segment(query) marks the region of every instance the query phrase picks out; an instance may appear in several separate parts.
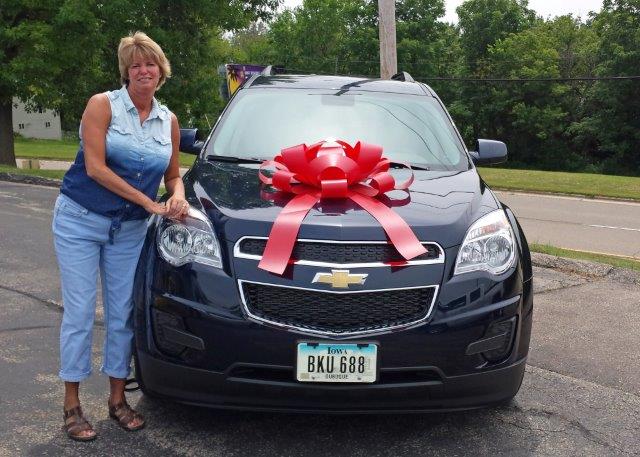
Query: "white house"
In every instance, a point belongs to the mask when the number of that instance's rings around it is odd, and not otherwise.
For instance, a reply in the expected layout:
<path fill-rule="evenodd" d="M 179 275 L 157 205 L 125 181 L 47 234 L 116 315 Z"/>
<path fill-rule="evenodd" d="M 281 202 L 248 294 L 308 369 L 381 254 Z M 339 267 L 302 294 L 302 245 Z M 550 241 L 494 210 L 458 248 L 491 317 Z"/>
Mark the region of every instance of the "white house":
<path fill-rule="evenodd" d="M 27 112 L 24 104 L 14 97 L 13 102 L 13 131 L 24 137 L 30 138 L 49 139 L 62 139 L 62 134 L 60 116 L 51 110 L 41 109 L 31 112 Z"/>

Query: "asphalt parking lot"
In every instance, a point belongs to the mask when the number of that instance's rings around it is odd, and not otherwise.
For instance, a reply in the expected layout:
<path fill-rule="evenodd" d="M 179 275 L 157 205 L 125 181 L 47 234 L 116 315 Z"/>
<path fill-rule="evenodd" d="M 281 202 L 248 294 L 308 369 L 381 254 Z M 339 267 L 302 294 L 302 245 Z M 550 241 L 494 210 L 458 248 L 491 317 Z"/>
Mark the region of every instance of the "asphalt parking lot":
<path fill-rule="evenodd" d="M 136 393 L 129 397 L 130 403 L 146 415 L 149 427 L 138 433 L 126 433 L 108 418 L 106 405 L 107 379 L 98 373 L 103 330 L 99 311 L 94 337 L 94 375 L 83 385 L 81 400 L 100 437 L 92 443 L 69 442 L 61 430 L 63 384 L 57 379 L 58 351 L 58 328 L 61 316 L 59 284 L 50 231 L 51 210 L 57 189 L 0 182 L 0 456 L 73 455 L 235 456 L 256 455 L 301 456 L 458 455 L 640 455 L 640 274 L 595 264 L 579 263 L 541 255 L 535 257 L 534 327 L 528 367 L 521 390 L 511 406 L 448 414 L 341 416 L 274 414 L 209 410 L 153 400 Z"/>

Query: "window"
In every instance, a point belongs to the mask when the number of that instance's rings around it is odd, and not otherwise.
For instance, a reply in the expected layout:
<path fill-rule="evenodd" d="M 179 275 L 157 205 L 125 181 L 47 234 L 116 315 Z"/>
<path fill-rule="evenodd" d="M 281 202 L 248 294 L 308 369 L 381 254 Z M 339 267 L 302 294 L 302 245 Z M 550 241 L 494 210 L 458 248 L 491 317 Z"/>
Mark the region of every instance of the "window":
<path fill-rule="evenodd" d="M 50 128 L 51 124 L 50 122 L 45 122 L 45 128 Z"/>
<path fill-rule="evenodd" d="M 25 127 L 23 123 L 19 123 L 18 126 L 19 129 L 24 129 Z"/>
<path fill-rule="evenodd" d="M 397 162 L 407 162 L 427 166 L 433 170 L 467 170 L 468 166 L 463 147 L 450 121 L 437 99 L 429 96 L 374 92 L 283 89 L 253 89 L 238 92 L 208 147 L 207 153 L 243 157 L 271 158 L 284 147 L 305 143 L 310 144 L 321 139 L 336 138 L 344 140 L 353 145 L 359 140 L 382 146 L 386 157 Z"/>

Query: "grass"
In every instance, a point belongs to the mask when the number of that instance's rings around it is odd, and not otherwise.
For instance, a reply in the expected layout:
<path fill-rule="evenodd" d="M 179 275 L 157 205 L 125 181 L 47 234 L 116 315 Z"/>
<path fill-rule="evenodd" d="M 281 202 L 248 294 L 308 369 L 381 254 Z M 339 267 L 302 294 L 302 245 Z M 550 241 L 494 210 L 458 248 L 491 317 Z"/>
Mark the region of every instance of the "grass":
<path fill-rule="evenodd" d="M 78 148 L 78 141 L 70 140 L 49 140 L 33 139 L 17 138 L 15 141 L 15 156 L 18 158 L 34 158 L 52 160 L 61 160 L 74 161 Z"/>
<path fill-rule="evenodd" d="M 640 259 L 618 256 L 580 251 L 554 247 L 549 245 L 541 244 L 531 244 L 529 245 L 531 251 L 555 256 L 589 261 L 607 264 L 617 267 L 640 271 Z"/>
<path fill-rule="evenodd" d="M 582 173 L 553 172 L 528 170 L 505 169 L 489 167 L 483 167 L 478 170 L 485 181 L 494 189 L 517 190 L 536 192 L 546 192 L 588 196 L 593 197 L 619 198 L 635 200 L 640 200 L 640 177 L 629 177 Z M 74 161 L 78 147 L 77 140 L 42 140 L 18 138 L 15 143 L 16 157 L 23 158 L 37 158 L 42 159 Z M 195 159 L 193 155 L 180 153 L 180 167 L 190 167 Z"/>
<path fill-rule="evenodd" d="M 640 200 L 640 177 L 630 177 L 595 174 L 506 169 L 483 167 L 479 171 L 484 180 L 494 189 L 519 190 L 537 192 L 547 192 L 598 197 L 619 198 L 635 200 Z"/>
<path fill-rule="evenodd" d="M 15 154 L 16 158 L 34 158 L 48 160 L 74 161 L 78 150 L 78 140 L 49 140 L 35 139 L 17 138 L 15 141 Z M 190 167 L 195 160 L 195 156 L 190 154 L 180 153 L 179 159 L 181 167 Z"/>

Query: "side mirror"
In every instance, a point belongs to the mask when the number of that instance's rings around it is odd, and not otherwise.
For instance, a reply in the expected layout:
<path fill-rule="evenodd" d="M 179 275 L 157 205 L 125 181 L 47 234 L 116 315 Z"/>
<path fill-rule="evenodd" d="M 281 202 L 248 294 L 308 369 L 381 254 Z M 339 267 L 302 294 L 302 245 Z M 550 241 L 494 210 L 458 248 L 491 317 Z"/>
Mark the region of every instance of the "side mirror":
<path fill-rule="evenodd" d="M 475 151 L 470 151 L 470 154 L 475 165 L 486 165 L 502 163 L 506 161 L 508 153 L 506 144 L 500 141 L 484 139 L 476 139 Z"/>
<path fill-rule="evenodd" d="M 186 153 L 191 154 L 197 155 L 201 152 L 204 142 L 198 139 L 198 129 L 180 129 L 180 141 L 179 150 Z"/>

